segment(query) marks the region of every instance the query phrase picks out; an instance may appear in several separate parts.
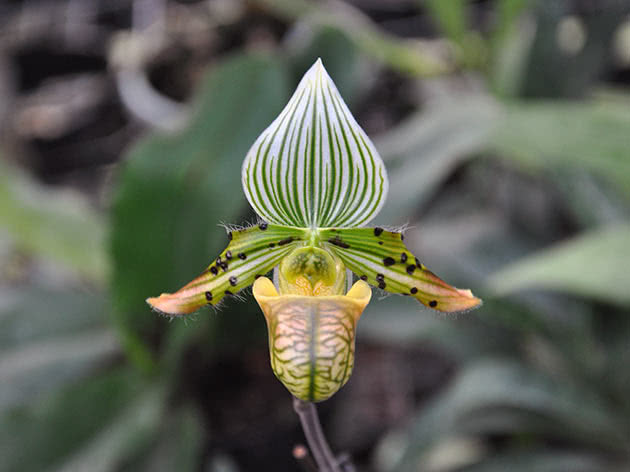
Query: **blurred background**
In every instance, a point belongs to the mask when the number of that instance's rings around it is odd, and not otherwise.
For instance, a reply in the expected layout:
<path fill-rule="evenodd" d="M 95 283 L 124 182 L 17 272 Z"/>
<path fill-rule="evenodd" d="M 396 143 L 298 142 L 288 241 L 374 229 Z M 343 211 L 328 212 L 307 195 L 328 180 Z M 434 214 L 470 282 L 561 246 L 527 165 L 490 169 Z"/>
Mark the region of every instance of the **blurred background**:
<path fill-rule="evenodd" d="M 265 323 L 253 300 L 230 300 L 219 313 L 206 310 L 189 319 L 170 321 L 151 312 L 143 299 L 178 288 L 201 272 L 228 242 L 220 222 L 238 224 L 256 220 L 240 189 L 240 165 L 251 143 L 284 106 L 302 74 L 320 56 L 357 119 L 372 138 L 389 168 L 391 192 L 376 225 L 407 225 L 407 245 L 429 268 L 459 287 L 469 287 L 486 302 L 480 310 L 452 317 L 439 315 L 406 298 L 376 296 L 359 323 L 355 372 L 346 387 L 318 408 L 334 450 L 350 454 L 358 471 L 497 472 L 630 471 L 630 2 L 622 0 L 364 0 L 315 2 L 302 0 L 6 0 L 0 3 L 0 471 L 301 471 L 290 451 L 304 439 L 288 393 L 269 368 Z"/>

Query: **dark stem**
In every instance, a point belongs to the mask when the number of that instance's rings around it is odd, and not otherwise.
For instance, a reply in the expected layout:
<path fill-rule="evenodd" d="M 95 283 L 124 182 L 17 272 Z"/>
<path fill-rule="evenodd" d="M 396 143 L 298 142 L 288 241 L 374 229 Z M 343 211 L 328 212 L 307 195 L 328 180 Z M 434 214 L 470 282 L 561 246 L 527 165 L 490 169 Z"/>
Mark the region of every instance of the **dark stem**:
<path fill-rule="evenodd" d="M 308 444 L 314 459 L 320 471 L 321 472 L 342 472 L 340 467 L 328 444 L 322 429 L 315 405 L 310 402 L 306 402 L 294 397 L 293 402 L 294 409 L 298 415 Z"/>

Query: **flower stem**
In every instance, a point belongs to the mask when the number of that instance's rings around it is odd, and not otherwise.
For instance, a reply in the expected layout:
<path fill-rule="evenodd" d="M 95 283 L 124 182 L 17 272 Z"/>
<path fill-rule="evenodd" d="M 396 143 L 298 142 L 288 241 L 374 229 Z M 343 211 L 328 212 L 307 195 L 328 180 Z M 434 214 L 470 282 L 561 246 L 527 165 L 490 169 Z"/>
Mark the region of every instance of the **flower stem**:
<path fill-rule="evenodd" d="M 341 469 L 329 446 L 322 429 L 315 405 L 313 403 L 303 401 L 294 397 L 293 400 L 293 406 L 295 411 L 298 415 L 308 444 L 320 472 L 341 472 Z"/>

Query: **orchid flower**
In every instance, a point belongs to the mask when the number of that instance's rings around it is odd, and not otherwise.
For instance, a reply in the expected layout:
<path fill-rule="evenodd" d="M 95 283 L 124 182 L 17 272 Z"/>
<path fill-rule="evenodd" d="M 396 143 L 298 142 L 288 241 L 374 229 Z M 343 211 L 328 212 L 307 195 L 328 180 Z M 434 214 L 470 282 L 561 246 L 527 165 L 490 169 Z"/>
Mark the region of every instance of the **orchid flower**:
<path fill-rule="evenodd" d="M 229 232 L 229 244 L 216 260 L 198 277 L 173 294 L 164 294 L 146 301 L 156 310 L 170 316 L 185 316 L 205 305 L 217 305 L 224 297 L 235 294 L 253 284 L 253 294 L 266 317 L 272 369 L 278 378 L 295 397 L 310 402 L 326 400 L 348 381 L 353 367 L 356 324 L 371 297 L 371 285 L 390 293 L 412 296 L 426 306 L 442 312 L 455 312 L 477 307 L 482 302 L 469 291 L 452 287 L 427 269 L 404 245 L 402 232 L 364 226 L 381 210 L 388 190 L 387 171 L 375 147 L 353 117 L 321 62 L 317 61 L 304 76 L 284 110 L 256 140 L 245 158 L 242 169 L 242 184 L 247 199 L 261 220 L 257 225 Z M 275 269 L 276 284 L 264 276 Z M 358 279 L 349 290 L 352 272 Z"/>

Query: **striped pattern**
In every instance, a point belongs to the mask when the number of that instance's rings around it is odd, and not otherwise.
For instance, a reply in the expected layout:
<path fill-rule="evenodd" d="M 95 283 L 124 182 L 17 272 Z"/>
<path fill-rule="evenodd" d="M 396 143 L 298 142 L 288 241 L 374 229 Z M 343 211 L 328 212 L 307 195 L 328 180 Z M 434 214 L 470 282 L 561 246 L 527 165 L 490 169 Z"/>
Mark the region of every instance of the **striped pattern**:
<path fill-rule="evenodd" d="M 265 275 L 299 244 L 307 238 L 308 232 L 304 229 L 262 224 L 250 228 L 230 233 L 231 242 L 216 260 L 199 276 L 173 294 L 164 293 L 157 297 L 147 299 L 147 303 L 156 310 L 168 316 L 183 316 L 194 312 L 205 305 L 216 305 L 227 295 L 234 294 L 251 285 L 257 276 Z"/>
<path fill-rule="evenodd" d="M 470 290 L 456 288 L 448 284 L 427 269 L 414 255 L 410 253 L 402 241 L 403 237 L 401 233 L 386 231 L 380 228 L 358 228 L 354 229 L 323 229 L 318 232 L 322 243 L 339 257 L 348 269 L 371 284 L 391 293 L 412 296 L 426 306 L 436 310 L 449 313 L 462 311 L 478 307 L 482 301 L 474 296 Z"/>
<path fill-rule="evenodd" d="M 275 224 L 307 228 L 330 227 L 359 227 L 368 223 L 378 212 L 384 203 L 388 188 L 388 181 L 385 167 L 373 144 L 351 114 L 319 59 L 304 76 L 286 107 L 271 125 L 262 133 L 248 152 L 242 168 L 242 183 L 247 198 L 258 215 Z"/>

